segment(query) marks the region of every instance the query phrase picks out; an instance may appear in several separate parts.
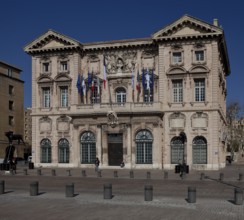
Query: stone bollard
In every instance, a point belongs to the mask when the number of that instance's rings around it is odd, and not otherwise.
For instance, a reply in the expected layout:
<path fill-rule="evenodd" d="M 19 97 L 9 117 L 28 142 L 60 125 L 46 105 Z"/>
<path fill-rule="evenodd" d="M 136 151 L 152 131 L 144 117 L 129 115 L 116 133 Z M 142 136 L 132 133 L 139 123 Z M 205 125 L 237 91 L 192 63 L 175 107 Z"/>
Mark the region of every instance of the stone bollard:
<path fill-rule="evenodd" d="M 39 176 L 43 175 L 41 173 L 41 169 L 38 169 L 37 171 L 37 175 Z"/>
<path fill-rule="evenodd" d="M 0 194 L 4 194 L 5 188 L 5 182 L 6 181 L 2 180 L 0 182 Z"/>
<path fill-rule="evenodd" d="M 239 173 L 239 179 L 237 180 L 242 181 L 243 179 L 243 174 L 241 173 Z"/>
<path fill-rule="evenodd" d="M 219 181 L 223 181 L 224 177 L 224 174 L 222 173 L 220 173 L 220 176 Z"/>
<path fill-rule="evenodd" d="M 67 175 L 70 176 L 71 176 L 71 170 L 67 170 Z"/>
<path fill-rule="evenodd" d="M 168 179 L 168 172 L 166 170 L 164 173 L 164 179 Z"/>
<path fill-rule="evenodd" d="M 118 171 L 114 171 L 114 178 L 118 178 Z"/>
<path fill-rule="evenodd" d="M 147 179 L 151 179 L 151 173 L 149 172 L 147 172 Z"/>
<path fill-rule="evenodd" d="M 27 173 L 27 169 L 22 170 L 24 171 L 24 175 L 29 175 Z"/>
<path fill-rule="evenodd" d="M 35 181 L 31 183 L 30 186 L 30 196 L 37 196 L 38 194 L 38 184 L 39 186 L 38 181 Z"/>
<path fill-rule="evenodd" d="M 98 171 L 97 172 L 97 177 L 102 177 L 101 170 L 100 170 Z"/>
<path fill-rule="evenodd" d="M 188 187 L 188 203 L 196 203 L 196 188 L 194 187 Z"/>
<path fill-rule="evenodd" d="M 234 203 L 237 205 L 242 205 L 243 203 L 243 190 L 240 188 L 235 188 L 234 191 Z"/>
<path fill-rule="evenodd" d="M 144 200 L 147 201 L 152 201 L 153 199 L 153 186 L 149 185 L 146 185 L 144 188 Z"/>
<path fill-rule="evenodd" d="M 131 169 L 130 174 L 130 178 L 134 178 L 134 173 Z"/>
<path fill-rule="evenodd" d="M 203 174 L 202 172 L 201 175 L 200 180 L 204 180 L 205 176 L 204 172 Z"/>
<path fill-rule="evenodd" d="M 86 170 L 82 170 L 82 177 L 86 177 Z"/>
<path fill-rule="evenodd" d="M 70 183 L 72 184 L 66 184 L 65 196 L 68 197 L 73 197 L 74 195 L 74 183 Z"/>
<path fill-rule="evenodd" d="M 56 170 L 54 169 L 52 169 L 52 176 L 56 176 Z"/>
<path fill-rule="evenodd" d="M 104 184 L 104 191 L 103 196 L 104 194 L 104 199 L 112 199 L 112 184 Z"/>

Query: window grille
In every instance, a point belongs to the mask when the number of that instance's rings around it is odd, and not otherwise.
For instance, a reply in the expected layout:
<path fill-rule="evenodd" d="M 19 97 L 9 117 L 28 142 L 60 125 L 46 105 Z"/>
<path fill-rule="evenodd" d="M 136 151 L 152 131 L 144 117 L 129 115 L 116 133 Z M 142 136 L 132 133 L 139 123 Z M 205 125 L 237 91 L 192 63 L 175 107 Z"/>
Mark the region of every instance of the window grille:
<path fill-rule="evenodd" d="M 88 131 L 88 132 L 83 133 L 81 136 L 81 163 L 86 164 L 93 164 L 96 158 L 96 141 L 95 137 L 93 133 Z"/>
<path fill-rule="evenodd" d="M 197 136 L 199 137 L 195 137 L 193 141 L 193 164 L 207 164 L 207 142 L 205 138 L 203 137 Z"/>
<path fill-rule="evenodd" d="M 179 137 L 175 137 L 177 138 L 173 138 L 171 142 L 171 163 L 174 164 L 182 163 L 184 158 L 184 144 L 181 138 Z"/>
<path fill-rule="evenodd" d="M 60 139 L 58 144 L 59 152 L 59 163 L 69 163 L 69 143 L 67 139 L 63 138 L 61 139 Z"/>
<path fill-rule="evenodd" d="M 51 163 L 51 141 L 48 139 L 43 139 L 41 142 L 41 162 L 44 163 Z"/>

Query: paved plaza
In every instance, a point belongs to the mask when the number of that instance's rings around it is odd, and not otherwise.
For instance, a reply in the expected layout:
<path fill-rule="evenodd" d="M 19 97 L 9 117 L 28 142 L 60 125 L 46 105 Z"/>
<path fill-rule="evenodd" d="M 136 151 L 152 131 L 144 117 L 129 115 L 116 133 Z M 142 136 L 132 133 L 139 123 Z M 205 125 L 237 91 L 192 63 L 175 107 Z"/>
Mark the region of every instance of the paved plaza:
<path fill-rule="evenodd" d="M 137 219 L 143 220 L 148 219 L 219 219 L 223 220 L 240 219 L 244 219 L 244 205 L 236 205 L 234 198 L 234 189 L 237 187 L 244 189 L 244 179 L 239 181 L 240 173 L 244 173 L 244 165 L 236 164 L 232 164 L 219 171 L 204 171 L 205 178 L 201 180 L 201 175 L 202 171 L 190 171 L 183 180 L 176 174 L 172 171 L 168 171 L 167 176 L 163 170 L 135 170 L 131 176 L 130 170 L 117 167 L 107 170 L 101 170 L 101 177 L 98 176 L 93 169 L 86 169 L 86 178 L 83 174 L 81 169 L 63 169 L 59 168 L 55 169 L 55 177 L 52 169 L 40 168 L 30 169 L 26 166 L 18 166 L 17 170 L 17 174 L 13 175 L 0 170 L 0 181 L 4 180 L 5 185 L 4 194 L 0 194 L 0 203 L 1 207 L 0 216 L 0 220 L 24 219 L 47 220 L 82 219 L 97 220 L 104 219 L 108 220 Z M 188 193 L 188 187 L 196 187 L 196 203 L 190 203 L 187 201 Z M 152 201 L 145 201 L 144 196 L 144 189 L 147 184 L 153 187 L 152 193 L 153 197 Z M 104 184 L 109 183 L 112 185 L 112 199 L 104 199 Z M 38 181 L 38 196 L 30 196 L 30 184 L 34 181 Z M 74 184 L 74 197 L 66 197 L 66 186 L 72 183 Z"/>

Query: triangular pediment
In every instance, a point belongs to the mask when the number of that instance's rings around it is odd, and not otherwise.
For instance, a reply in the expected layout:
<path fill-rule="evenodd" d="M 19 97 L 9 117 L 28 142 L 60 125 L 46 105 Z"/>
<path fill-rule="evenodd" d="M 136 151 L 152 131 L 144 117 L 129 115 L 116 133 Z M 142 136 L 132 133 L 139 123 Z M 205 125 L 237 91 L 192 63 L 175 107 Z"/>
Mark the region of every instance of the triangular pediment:
<path fill-rule="evenodd" d="M 169 37 L 188 36 L 194 35 L 211 34 L 222 34 L 223 30 L 219 27 L 214 25 L 209 24 L 205 22 L 195 18 L 188 15 L 186 15 L 171 24 L 153 34 L 152 36 L 154 39 L 158 38 Z"/>
<path fill-rule="evenodd" d="M 49 31 L 45 33 L 32 42 L 26 46 L 25 46 L 24 50 L 28 53 L 42 52 L 46 51 L 55 50 L 65 50 L 69 49 L 78 48 L 82 46 L 79 42 L 57 32 L 52 30 L 49 30 Z"/>

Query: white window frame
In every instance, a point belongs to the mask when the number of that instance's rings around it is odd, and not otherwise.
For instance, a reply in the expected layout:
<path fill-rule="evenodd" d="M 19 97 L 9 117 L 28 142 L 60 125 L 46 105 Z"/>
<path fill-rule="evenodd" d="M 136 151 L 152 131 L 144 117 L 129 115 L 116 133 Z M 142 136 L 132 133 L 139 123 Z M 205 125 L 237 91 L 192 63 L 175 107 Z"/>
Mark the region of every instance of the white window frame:
<path fill-rule="evenodd" d="M 203 50 L 195 50 L 194 53 L 194 61 L 197 62 L 205 62 L 205 51 Z"/>
<path fill-rule="evenodd" d="M 60 106 L 63 107 L 68 107 L 69 103 L 69 95 L 68 86 L 61 86 L 60 89 Z"/>
<path fill-rule="evenodd" d="M 181 51 L 173 51 L 172 54 L 172 64 L 175 65 L 179 65 L 183 64 L 183 52 Z"/>
<path fill-rule="evenodd" d="M 69 64 L 67 60 L 61 60 L 60 62 L 60 66 L 59 64 L 60 68 L 59 69 L 61 73 L 66 72 L 70 71 L 69 70 Z"/>
<path fill-rule="evenodd" d="M 195 96 L 194 101 L 197 102 L 205 102 L 206 98 L 206 88 L 205 79 L 200 78 L 198 79 L 194 79 L 194 98 Z M 196 85 L 197 82 L 200 82 L 200 85 Z"/>
<path fill-rule="evenodd" d="M 182 103 L 183 101 L 183 80 L 181 79 L 174 79 L 176 80 L 172 80 L 172 90 L 173 102 L 176 103 Z M 181 87 L 180 85 L 181 83 Z"/>
<path fill-rule="evenodd" d="M 116 91 L 116 102 L 122 105 L 125 103 L 126 103 L 126 90 L 124 88 L 120 87 L 121 88 L 117 88 Z"/>
<path fill-rule="evenodd" d="M 50 87 L 44 87 L 42 88 L 43 96 L 43 102 L 42 104 L 43 108 L 50 108 L 51 106 L 51 91 Z"/>

